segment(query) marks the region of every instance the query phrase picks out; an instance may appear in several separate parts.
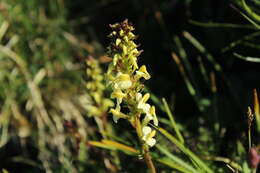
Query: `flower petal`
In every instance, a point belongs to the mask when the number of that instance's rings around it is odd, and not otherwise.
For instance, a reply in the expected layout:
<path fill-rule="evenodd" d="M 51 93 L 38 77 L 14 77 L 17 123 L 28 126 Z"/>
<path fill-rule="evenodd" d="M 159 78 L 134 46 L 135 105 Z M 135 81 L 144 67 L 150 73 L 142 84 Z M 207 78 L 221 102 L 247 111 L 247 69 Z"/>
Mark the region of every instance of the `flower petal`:
<path fill-rule="evenodd" d="M 127 74 L 118 73 L 118 74 L 114 82 L 115 83 L 114 86 L 115 89 L 127 89 L 131 87 L 132 86 L 132 82 L 129 75 Z"/>
<path fill-rule="evenodd" d="M 152 147 L 156 144 L 156 140 L 153 138 L 151 138 L 147 140 L 146 143 L 151 147 Z"/>
<path fill-rule="evenodd" d="M 143 136 L 147 136 L 150 132 L 151 133 L 152 130 L 149 126 L 145 126 L 142 128 Z"/>

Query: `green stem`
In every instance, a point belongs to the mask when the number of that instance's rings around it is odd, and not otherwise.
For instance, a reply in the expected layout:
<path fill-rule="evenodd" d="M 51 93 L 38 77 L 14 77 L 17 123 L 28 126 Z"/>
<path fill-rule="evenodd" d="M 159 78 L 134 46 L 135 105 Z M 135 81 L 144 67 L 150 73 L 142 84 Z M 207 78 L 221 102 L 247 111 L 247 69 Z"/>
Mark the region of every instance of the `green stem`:
<path fill-rule="evenodd" d="M 249 147 L 249 151 L 251 147 L 251 128 L 249 126 L 248 131 L 248 137 Z"/>

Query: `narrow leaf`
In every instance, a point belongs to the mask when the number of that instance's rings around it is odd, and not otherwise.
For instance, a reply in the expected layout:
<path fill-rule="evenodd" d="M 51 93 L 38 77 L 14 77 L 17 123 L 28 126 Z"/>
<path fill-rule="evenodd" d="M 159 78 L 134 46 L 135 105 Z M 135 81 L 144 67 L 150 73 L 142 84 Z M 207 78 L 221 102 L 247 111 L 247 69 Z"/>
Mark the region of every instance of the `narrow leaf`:
<path fill-rule="evenodd" d="M 171 112 L 169 107 L 164 97 L 162 100 L 167 114 L 169 118 L 173 128 L 178 138 L 181 143 L 184 143 L 184 139 L 180 132 L 176 122 L 175 122 L 172 112 Z"/>
<path fill-rule="evenodd" d="M 213 171 L 198 157 L 190 150 L 187 148 L 181 143 L 173 136 L 168 132 L 164 129 L 162 128 L 158 128 L 159 131 L 168 139 L 174 144 L 185 154 L 193 161 L 202 169 L 206 171 L 208 173 L 213 173 Z"/>
<path fill-rule="evenodd" d="M 110 140 L 102 140 L 101 142 L 97 141 L 89 141 L 88 144 L 91 145 L 102 148 L 112 150 L 119 150 L 129 154 L 135 155 L 139 153 L 138 150 L 135 149 L 131 147 L 114 141 Z"/>
<path fill-rule="evenodd" d="M 165 148 L 157 144 L 156 147 L 159 151 L 166 155 L 170 160 L 162 159 L 158 161 L 163 161 L 164 164 L 166 164 L 171 167 L 180 171 L 184 172 L 188 171 L 186 172 L 193 173 L 197 173 L 198 171 L 190 165 L 181 159 L 174 155 L 169 151 Z"/>
<path fill-rule="evenodd" d="M 260 114 L 259 105 L 259 101 L 257 91 L 255 88 L 253 91 L 253 99 L 254 109 L 254 113 L 256 120 L 257 128 L 257 130 L 260 134 Z"/>
<path fill-rule="evenodd" d="M 260 58 L 256 57 L 246 57 L 241 55 L 237 53 L 234 53 L 233 55 L 238 58 L 243 60 L 256 63 L 260 63 Z"/>

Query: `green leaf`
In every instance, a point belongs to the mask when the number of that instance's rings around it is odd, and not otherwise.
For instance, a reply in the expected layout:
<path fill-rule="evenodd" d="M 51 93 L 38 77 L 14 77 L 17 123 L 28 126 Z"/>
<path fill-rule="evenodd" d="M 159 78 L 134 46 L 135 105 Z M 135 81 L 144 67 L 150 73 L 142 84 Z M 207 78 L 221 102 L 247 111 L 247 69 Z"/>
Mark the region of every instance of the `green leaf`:
<path fill-rule="evenodd" d="M 181 151 L 189 157 L 192 161 L 198 165 L 201 169 L 202 170 L 206 171 L 208 173 L 213 173 L 214 171 L 209 168 L 203 161 L 190 150 L 186 147 L 173 136 L 168 132 L 164 129 L 162 128 L 158 128 L 158 131 L 162 133 L 165 137 L 178 147 Z"/>
<path fill-rule="evenodd" d="M 243 56 L 237 53 L 233 53 L 234 56 L 240 59 L 247 61 L 256 63 L 260 63 L 260 58 L 259 57 L 255 57 Z"/>
<path fill-rule="evenodd" d="M 102 140 L 101 142 L 97 141 L 89 141 L 88 144 L 94 146 L 106 149 L 113 150 L 119 150 L 131 155 L 135 155 L 139 154 L 139 151 L 134 148 L 131 147 L 114 141 L 110 140 Z"/>
<path fill-rule="evenodd" d="M 184 139 L 180 132 L 176 122 L 175 122 L 172 112 L 171 112 L 169 107 L 164 97 L 162 100 L 167 114 L 169 118 L 173 128 L 178 138 L 181 143 L 184 143 Z"/>
<path fill-rule="evenodd" d="M 166 155 L 169 158 L 158 159 L 156 160 L 174 169 L 178 170 L 182 172 L 195 173 L 199 172 L 198 171 L 190 165 L 181 159 L 174 155 L 169 151 L 165 148 L 161 146 L 158 144 L 157 143 L 156 147 L 159 151 Z"/>

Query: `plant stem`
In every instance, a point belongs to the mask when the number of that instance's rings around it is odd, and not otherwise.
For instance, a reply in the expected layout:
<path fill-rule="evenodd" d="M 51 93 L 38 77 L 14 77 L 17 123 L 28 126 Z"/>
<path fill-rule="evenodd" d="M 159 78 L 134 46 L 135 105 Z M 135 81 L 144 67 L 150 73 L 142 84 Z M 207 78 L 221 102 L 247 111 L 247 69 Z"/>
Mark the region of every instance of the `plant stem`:
<path fill-rule="evenodd" d="M 147 165 L 150 171 L 150 173 L 156 173 L 156 170 L 152 161 L 152 159 L 149 153 L 149 151 L 144 151 L 145 153 L 144 154 L 144 158 Z"/>
<path fill-rule="evenodd" d="M 138 136 L 140 143 L 142 146 L 142 153 L 147 166 L 150 171 L 150 173 L 156 173 L 156 169 L 155 168 L 151 157 L 149 153 L 149 148 L 143 143 L 142 138 L 142 132 L 140 120 L 138 115 L 136 115 L 135 120 L 135 124 L 136 132 Z"/>
<path fill-rule="evenodd" d="M 251 128 L 249 126 L 248 133 L 248 139 L 249 151 L 251 148 L 251 143 L 252 145 L 251 140 Z"/>

